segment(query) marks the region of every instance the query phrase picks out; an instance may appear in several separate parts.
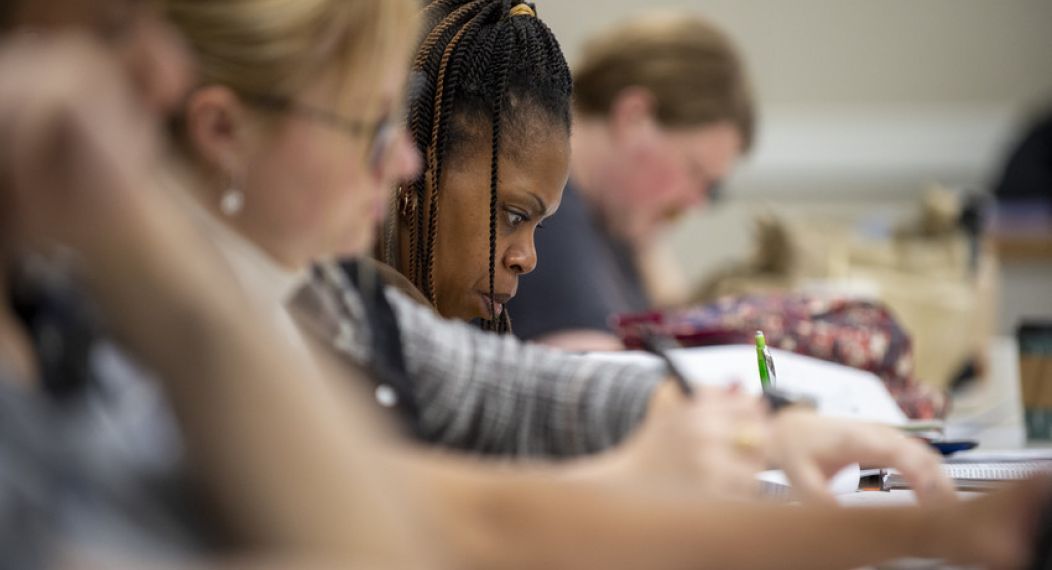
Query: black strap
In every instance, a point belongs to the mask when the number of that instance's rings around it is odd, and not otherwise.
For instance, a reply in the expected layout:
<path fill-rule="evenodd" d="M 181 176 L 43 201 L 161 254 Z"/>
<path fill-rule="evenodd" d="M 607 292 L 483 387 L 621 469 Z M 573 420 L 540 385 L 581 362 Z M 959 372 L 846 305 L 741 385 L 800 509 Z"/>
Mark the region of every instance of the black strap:
<path fill-rule="evenodd" d="M 8 303 L 31 337 L 43 388 L 53 397 L 60 401 L 77 394 L 95 381 L 90 364 L 91 353 L 100 332 L 85 300 L 59 272 L 43 267 L 39 260 L 32 264 L 16 265 L 10 273 L 12 277 L 8 298 L 0 301 Z"/>
<path fill-rule="evenodd" d="M 419 412 L 413 380 L 408 374 L 399 325 L 394 310 L 384 293 L 384 287 L 376 272 L 357 261 L 344 261 L 339 265 L 350 281 L 358 290 L 362 298 L 366 318 L 371 332 L 373 355 L 370 375 L 377 386 L 386 385 L 393 389 L 397 397 L 397 403 L 394 407 L 400 414 L 414 434 L 419 436 Z"/>

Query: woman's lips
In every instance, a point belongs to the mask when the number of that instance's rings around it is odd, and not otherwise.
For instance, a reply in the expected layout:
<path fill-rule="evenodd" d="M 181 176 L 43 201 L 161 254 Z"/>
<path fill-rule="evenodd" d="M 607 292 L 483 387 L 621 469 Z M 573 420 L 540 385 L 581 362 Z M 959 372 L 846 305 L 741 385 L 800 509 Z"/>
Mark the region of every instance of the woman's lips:
<path fill-rule="evenodd" d="M 491 313 L 491 307 L 493 316 L 500 316 L 503 311 L 503 307 L 513 296 L 509 294 L 494 294 L 491 298 L 490 294 L 478 292 L 480 298 L 484 317 L 488 317 Z"/>

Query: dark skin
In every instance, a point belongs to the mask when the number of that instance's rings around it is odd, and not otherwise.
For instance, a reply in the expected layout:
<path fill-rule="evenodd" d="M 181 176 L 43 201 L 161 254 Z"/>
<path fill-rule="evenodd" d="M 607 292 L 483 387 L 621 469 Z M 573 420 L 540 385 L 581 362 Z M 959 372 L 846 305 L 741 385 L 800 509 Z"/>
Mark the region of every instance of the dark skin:
<path fill-rule="evenodd" d="M 450 156 L 442 175 L 437 222 L 439 228 L 435 246 L 434 277 L 438 311 L 443 317 L 464 320 L 491 318 L 489 303 L 489 241 L 491 154 L 487 143 L 474 144 L 467 142 L 460 152 Z M 514 141 L 515 148 L 502 154 L 499 164 L 497 216 L 497 242 L 494 272 L 494 308 L 498 316 L 503 309 L 502 305 L 516 294 L 519 277 L 532 271 L 538 265 L 534 237 L 542 222 L 557 211 L 568 176 L 570 149 L 568 134 L 563 126 L 551 125 L 544 129 L 528 129 L 532 133 L 545 133 L 522 141 Z M 408 231 L 402 223 L 399 228 L 400 272 L 408 274 Z M 490 136 L 488 130 L 477 138 L 487 142 Z M 465 149 L 486 149 L 474 152 Z"/>

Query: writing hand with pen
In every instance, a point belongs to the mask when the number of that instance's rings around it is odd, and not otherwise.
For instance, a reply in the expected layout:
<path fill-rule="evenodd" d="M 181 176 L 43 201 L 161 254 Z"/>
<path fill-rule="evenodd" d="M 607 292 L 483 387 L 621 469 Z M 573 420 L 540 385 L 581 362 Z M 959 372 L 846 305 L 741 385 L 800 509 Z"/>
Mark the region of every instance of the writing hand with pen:
<path fill-rule="evenodd" d="M 648 446 L 651 452 L 636 454 L 647 459 L 648 473 L 666 469 L 662 480 L 678 480 L 708 493 L 726 493 L 734 496 L 755 495 L 760 487 L 750 476 L 770 467 L 783 469 L 800 499 L 807 501 L 833 502 L 826 483 L 842 468 L 855 463 L 898 469 L 916 490 L 921 503 L 956 501 L 952 485 L 940 468 L 941 460 L 928 446 L 890 427 L 864 422 L 820 416 L 802 399 L 778 390 L 772 362 L 763 345 L 757 344 L 762 379 L 766 371 L 765 398 L 759 398 L 736 391 L 693 386 L 669 355 L 670 341 L 649 337 L 644 343 L 647 349 L 664 358 L 675 380 L 659 388 L 652 399 L 647 419 L 627 445 Z M 720 471 L 707 467 L 719 457 L 728 467 Z M 674 456 L 665 458 L 659 450 Z"/>

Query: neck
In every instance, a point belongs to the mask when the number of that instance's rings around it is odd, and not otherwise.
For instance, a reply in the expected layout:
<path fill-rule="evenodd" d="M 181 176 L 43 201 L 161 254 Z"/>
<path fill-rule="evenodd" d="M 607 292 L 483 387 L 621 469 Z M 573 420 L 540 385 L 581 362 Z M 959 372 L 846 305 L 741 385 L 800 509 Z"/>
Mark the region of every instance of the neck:
<path fill-rule="evenodd" d="M 209 215 L 212 219 L 261 250 L 269 258 L 280 267 L 291 272 L 298 272 L 308 269 L 311 260 L 297 258 L 281 247 L 281 237 L 273 232 L 252 232 L 251 211 L 243 211 L 233 217 L 223 213 L 220 208 L 220 185 L 214 181 L 215 177 L 206 176 L 200 169 L 181 161 L 173 161 L 168 169 L 178 189 Z M 259 237 L 269 235 L 269 239 Z M 245 208 L 252 208 L 247 203 Z"/>
<path fill-rule="evenodd" d="M 631 213 L 624 211 L 608 173 L 611 168 L 611 157 L 614 152 L 611 132 L 606 120 L 599 118 L 586 118 L 575 121 L 571 142 L 571 177 L 574 187 L 601 222 L 608 232 L 628 242 L 635 242 L 630 234 L 624 217 Z"/>
<path fill-rule="evenodd" d="M 591 118 L 576 119 L 571 137 L 571 153 L 570 176 L 575 188 L 593 207 L 600 208 L 602 187 L 601 174 L 603 167 L 603 157 L 608 155 L 610 143 L 610 132 L 604 120 Z"/>

